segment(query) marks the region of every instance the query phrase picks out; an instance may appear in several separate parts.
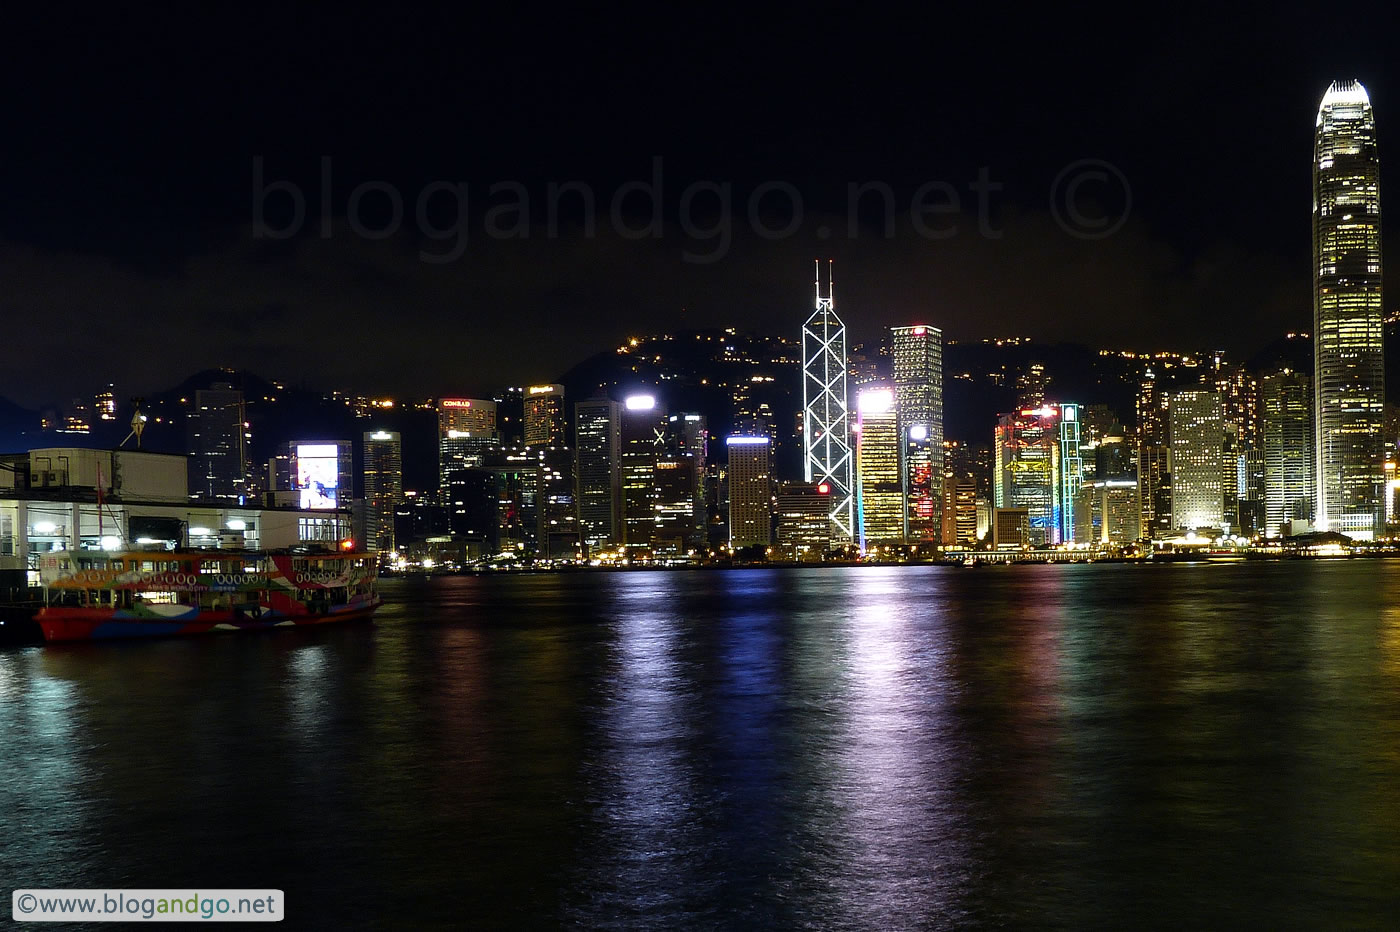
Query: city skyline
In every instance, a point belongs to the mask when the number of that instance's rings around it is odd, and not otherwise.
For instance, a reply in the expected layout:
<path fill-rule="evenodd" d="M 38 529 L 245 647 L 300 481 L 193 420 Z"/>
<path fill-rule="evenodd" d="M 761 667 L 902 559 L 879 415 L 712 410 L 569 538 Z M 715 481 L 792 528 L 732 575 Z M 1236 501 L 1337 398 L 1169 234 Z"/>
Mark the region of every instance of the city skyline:
<path fill-rule="evenodd" d="M 945 528 L 991 529 L 993 542 L 1020 532 L 1018 546 L 1043 548 L 1112 542 L 1134 523 L 1148 544 L 1173 534 L 1237 536 L 1338 529 L 1365 540 L 1382 535 L 1397 513 L 1385 470 L 1394 471 L 1397 437 L 1385 437 L 1380 205 L 1376 121 L 1365 86 L 1345 78 L 1328 86 L 1317 112 L 1313 157 L 1313 413 L 1299 411 L 1296 387 L 1278 382 L 1296 359 L 1244 365 L 1220 347 L 1194 357 L 1123 352 L 1115 379 L 1136 384 L 1134 440 L 1110 435 L 1120 418 L 1101 376 L 1092 384 L 1036 354 L 1025 337 L 1003 341 L 1029 354 L 1012 367 L 945 372 L 959 341 L 945 337 L 938 311 L 895 324 L 871 343 L 853 343 L 835 305 L 834 259 L 816 260 L 815 309 L 779 337 L 720 332 L 688 330 L 625 339 L 612 356 L 597 353 L 554 381 L 502 387 L 478 397 L 439 397 L 416 405 L 436 413 L 437 471 L 431 497 L 410 501 L 400 473 L 398 498 L 412 510 L 432 500 L 455 538 L 467 528 L 494 547 L 499 537 L 532 554 L 619 548 L 618 554 L 692 557 L 714 536 L 711 515 L 718 512 L 733 550 L 773 544 L 776 494 L 785 487 L 794 520 L 805 520 L 813 490 L 829 507 L 829 546 L 873 555 L 891 546 L 938 545 Z M 254 425 L 241 386 L 217 380 L 186 394 L 154 422 L 185 423 L 190 500 L 246 504 L 297 491 L 301 508 L 338 508 L 380 481 L 354 475 L 354 440 L 299 441 L 280 438 L 264 482 L 253 465 Z M 990 476 L 948 471 L 950 429 L 944 379 L 995 382 L 1000 412 L 975 430 L 991 442 Z M 120 421 L 117 382 L 105 382 L 96 394 L 44 419 L 43 432 L 83 435 L 100 422 Z M 672 389 L 666 384 L 685 355 L 719 367 L 708 397 L 695 394 L 711 380 L 693 373 Z M 377 535 L 390 501 L 369 505 L 355 498 L 359 536 Z M 337 395 L 360 418 L 395 409 L 393 399 Z M 1313 498 L 1299 494 L 1300 460 L 1315 455 Z M 373 433 L 397 425 L 378 423 L 363 434 L 362 455 L 368 464 Z M 279 182 L 257 192 L 279 189 L 303 207 L 297 186 Z M 974 481 L 974 493 L 958 512 L 959 481 Z M 711 462 L 710 438 L 733 454 Z M 1127 458 L 1100 455 L 1111 439 Z M 1307 422 L 1316 433 L 1309 447 L 1298 436 Z"/>

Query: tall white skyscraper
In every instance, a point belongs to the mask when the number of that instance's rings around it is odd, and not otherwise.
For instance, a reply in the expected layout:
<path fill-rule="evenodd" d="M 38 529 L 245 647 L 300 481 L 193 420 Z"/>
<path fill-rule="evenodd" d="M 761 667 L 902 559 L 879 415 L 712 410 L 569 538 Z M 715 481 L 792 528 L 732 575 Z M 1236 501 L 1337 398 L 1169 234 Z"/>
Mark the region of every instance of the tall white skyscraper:
<path fill-rule="evenodd" d="M 1316 122 L 1314 167 L 1313 231 L 1316 500 L 1316 524 L 1321 529 L 1370 538 L 1383 528 L 1384 450 L 1382 436 L 1384 393 L 1384 343 L 1379 175 L 1375 119 L 1366 89 L 1357 81 L 1334 81 L 1322 99 Z"/>
<path fill-rule="evenodd" d="M 817 262 L 816 307 L 803 326 L 803 403 L 804 473 L 807 481 L 830 486 L 832 540 L 851 541 L 855 539 L 853 497 L 851 433 L 847 387 L 846 329 L 834 309 L 833 270 L 829 259 L 828 289 L 825 298 L 821 294 L 820 267 Z"/>

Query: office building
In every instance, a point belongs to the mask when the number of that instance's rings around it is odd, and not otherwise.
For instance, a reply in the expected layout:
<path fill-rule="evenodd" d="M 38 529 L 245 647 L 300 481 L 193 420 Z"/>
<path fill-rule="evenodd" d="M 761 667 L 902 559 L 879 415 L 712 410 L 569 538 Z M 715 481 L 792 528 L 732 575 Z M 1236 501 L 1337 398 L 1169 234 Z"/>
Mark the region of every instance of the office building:
<path fill-rule="evenodd" d="M 769 546 L 772 542 L 773 475 L 772 470 L 772 440 L 765 436 L 738 435 L 726 437 L 730 546 L 734 551 L 753 546 Z"/>
<path fill-rule="evenodd" d="M 1096 479 L 1085 481 L 1076 496 L 1074 515 L 1076 525 L 1075 542 L 1083 544 L 1124 545 L 1137 540 L 1141 534 L 1141 512 L 1138 498 L 1139 490 L 1136 478 Z"/>
<path fill-rule="evenodd" d="M 1316 460 L 1314 455 L 1313 394 L 1311 382 L 1305 374 L 1286 369 L 1262 379 L 1265 528 L 1267 535 L 1273 537 L 1291 533 L 1296 527 L 1310 523 L 1314 519 L 1313 504 L 1317 487 L 1314 474 Z"/>
<path fill-rule="evenodd" d="M 941 506 L 943 473 L 943 394 L 942 335 L 940 329 L 925 325 L 892 327 L 893 381 L 900 436 L 904 446 L 902 470 L 906 509 L 904 538 L 911 541 L 935 540 L 941 531 Z"/>
<path fill-rule="evenodd" d="M 1368 539 L 1383 528 L 1384 453 L 1382 434 L 1384 399 L 1384 329 L 1382 295 L 1382 252 L 1378 155 L 1375 116 L 1365 87 L 1356 81 L 1334 81 L 1323 97 L 1317 114 L 1313 168 L 1314 384 L 1316 527 Z"/>
<path fill-rule="evenodd" d="M 365 525 L 359 536 L 367 550 L 383 553 L 395 551 L 394 517 L 396 508 L 403 497 L 402 450 L 401 436 L 398 432 L 378 430 L 364 433 L 362 467 L 365 507 Z"/>
<path fill-rule="evenodd" d="M 1147 539 L 1163 539 L 1173 531 L 1171 495 L 1172 469 L 1166 394 L 1159 388 L 1154 372 L 1148 368 L 1140 384 L 1136 402 L 1137 427 L 1136 442 L 1141 534 Z"/>
<path fill-rule="evenodd" d="M 545 446 L 565 446 L 564 386 L 556 384 L 531 386 L 525 391 L 523 402 L 523 442 L 526 447 Z"/>
<path fill-rule="evenodd" d="M 890 387 L 873 383 L 859 390 L 857 398 L 856 454 L 856 511 L 859 547 L 862 554 L 882 544 L 901 543 L 905 538 L 905 505 L 899 425 L 894 392 Z"/>
<path fill-rule="evenodd" d="M 1084 464 L 1087 478 L 1109 479 L 1136 478 L 1136 469 L 1133 463 L 1133 447 L 1129 442 L 1125 429 L 1120 424 L 1114 424 L 1098 438 L 1093 455 L 1094 468 L 1092 477 L 1087 476 L 1088 460 Z"/>
<path fill-rule="evenodd" d="M 696 504 L 696 487 L 692 454 L 664 447 L 657 452 L 653 479 L 655 494 L 653 509 L 654 530 L 652 544 L 654 553 L 660 557 L 680 557 L 689 555 L 700 547 L 700 531 L 695 522 Z"/>
<path fill-rule="evenodd" d="M 471 545 L 466 550 L 488 561 L 527 560 L 538 552 L 539 513 L 538 504 L 539 475 L 537 466 L 524 455 L 500 455 L 490 464 L 449 469 L 444 500 L 449 527 L 454 538 Z"/>
<path fill-rule="evenodd" d="M 635 394 L 627 397 L 621 411 L 620 431 L 621 541 L 627 548 L 651 548 L 656 528 L 655 506 L 657 501 L 656 469 L 660 454 L 664 451 L 666 414 L 664 407 L 651 394 Z"/>
<path fill-rule="evenodd" d="M 1016 403 L 1019 408 L 1039 408 L 1045 405 L 1051 379 L 1042 363 L 1032 362 L 1018 375 L 1016 383 Z"/>
<path fill-rule="evenodd" d="M 707 420 L 704 415 L 693 412 L 681 412 L 668 416 L 666 446 L 670 452 L 686 455 L 690 470 L 690 479 L 693 484 L 692 498 L 694 509 L 692 521 L 695 532 L 696 546 L 702 548 L 706 545 L 706 529 L 709 513 L 707 499 L 706 480 L 710 464 L 708 452 L 709 433 Z"/>
<path fill-rule="evenodd" d="M 1051 407 L 1057 408 L 1059 417 L 1056 451 L 1058 466 L 1056 474 L 1056 497 L 1059 504 L 1058 529 L 1060 543 L 1071 543 L 1075 541 L 1074 503 L 1083 480 L 1083 465 L 1080 450 L 1080 436 L 1079 405 L 1072 403 L 1065 403 Z"/>
<path fill-rule="evenodd" d="M 1036 547 L 1052 546 L 1064 542 L 1062 490 L 1061 412 L 1059 407 L 1047 404 L 1037 408 L 1025 408 L 999 417 L 994 439 L 993 502 L 997 509 L 1024 509 L 1027 515 L 1029 543 Z M 1078 459 L 1077 450 L 1072 458 Z"/>
<path fill-rule="evenodd" d="M 854 502 L 853 457 L 847 386 L 846 328 L 834 309 L 834 283 L 830 261 L 827 296 L 822 296 L 819 261 L 817 265 L 816 307 L 804 324 L 802 335 L 803 357 L 803 415 L 804 479 L 809 482 L 829 484 L 833 540 L 852 541 L 856 536 Z"/>
<path fill-rule="evenodd" d="M 830 485 L 802 482 L 786 482 L 780 484 L 776 499 L 776 534 L 777 544 L 784 558 L 801 562 L 820 561 L 831 548 L 831 530 L 829 496 Z"/>
<path fill-rule="evenodd" d="M 619 404 L 604 396 L 575 403 L 575 466 L 576 498 L 580 538 L 589 552 L 620 542 L 620 408 Z"/>
<path fill-rule="evenodd" d="M 943 498 L 941 540 L 944 546 L 971 547 L 978 542 L 978 496 L 975 482 L 969 478 L 953 478 L 945 481 Z"/>
<path fill-rule="evenodd" d="M 217 383 L 207 390 L 197 390 L 187 419 L 188 439 L 189 497 L 198 501 L 225 501 L 237 503 L 246 503 L 251 493 L 248 469 L 248 431 L 243 393 L 229 383 Z"/>
<path fill-rule="evenodd" d="M 537 446 L 528 449 L 536 464 L 539 485 L 537 490 L 538 534 L 538 556 L 552 560 L 571 560 L 579 558 L 582 554 L 576 503 L 575 459 L 573 450 L 561 444 L 557 446 Z"/>
<path fill-rule="evenodd" d="M 995 507 L 993 511 L 992 527 L 993 547 L 998 550 L 1021 550 L 1032 546 L 1034 542 L 1031 524 L 1032 517 L 1028 508 Z"/>
<path fill-rule="evenodd" d="M 497 430 L 497 405 L 494 400 L 462 398 L 441 398 L 437 403 L 439 448 L 439 484 L 445 488 L 447 472 L 465 467 L 481 465 L 489 454 L 500 448 Z"/>
<path fill-rule="evenodd" d="M 1172 512 L 1174 528 L 1183 532 L 1202 529 L 1231 531 L 1224 509 L 1224 452 L 1225 434 L 1220 395 L 1216 392 L 1190 388 L 1171 395 L 1169 403 L 1172 475 Z"/>

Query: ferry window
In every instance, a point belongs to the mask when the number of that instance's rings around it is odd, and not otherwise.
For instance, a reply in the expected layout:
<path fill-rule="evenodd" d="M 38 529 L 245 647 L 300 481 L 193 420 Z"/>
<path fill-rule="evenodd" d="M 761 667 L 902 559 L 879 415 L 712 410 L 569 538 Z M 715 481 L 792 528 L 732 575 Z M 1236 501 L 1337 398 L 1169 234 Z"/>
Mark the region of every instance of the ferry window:
<path fill-rule="evenodd" d="M 141 565 L 141 572 L 153 572 L 155 568 L 155 565 L 153 561 L 143 561 Z"/>
<path fill-rule="evenodd" d="M 213 560 L 206 560 L 201 562 L 200 569 L 201 573 L 209 574 L 218 573 L 220 570 L 220 562 Z"/>
<path fill-rule="evenodd" d="M 112 561 L 111 566 L 113 570 L 119 572 L 123 571 L 124 567 L 124 561 L 119 559 Z"/>

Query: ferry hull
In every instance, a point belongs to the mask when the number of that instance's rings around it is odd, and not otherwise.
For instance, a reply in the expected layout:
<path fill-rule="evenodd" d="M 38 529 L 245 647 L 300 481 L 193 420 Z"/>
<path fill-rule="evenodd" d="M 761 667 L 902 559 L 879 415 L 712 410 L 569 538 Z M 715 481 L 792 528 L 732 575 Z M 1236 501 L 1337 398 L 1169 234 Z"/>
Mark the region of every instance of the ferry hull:
<path fill-rule="evenodd" d="M 273 628 L 368 620 L 382 602 L 377 597 L 371 604 L 331 606 L 326 612 L 289 615 L 269 610 L 256 618 L 226 610 L 198 612 L 187 618 L 159 619 L 122 617 L 112 610 L 59 607 L 41 609 L 35 620 L 47 642 L 63 642 L 246 632 Z"/>

